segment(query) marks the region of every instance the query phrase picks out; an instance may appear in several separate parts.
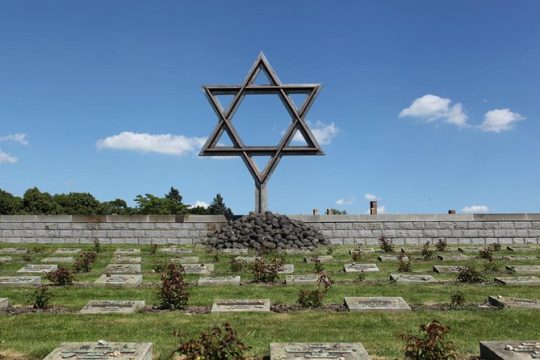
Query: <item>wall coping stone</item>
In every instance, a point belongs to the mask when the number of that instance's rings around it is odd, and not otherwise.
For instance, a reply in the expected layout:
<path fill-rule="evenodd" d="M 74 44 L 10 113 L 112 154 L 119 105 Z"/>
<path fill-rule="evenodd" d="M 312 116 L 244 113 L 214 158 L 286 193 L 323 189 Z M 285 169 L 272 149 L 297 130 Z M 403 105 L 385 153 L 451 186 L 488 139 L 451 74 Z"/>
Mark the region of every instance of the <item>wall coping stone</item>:
<path fill-rule="evenodd" d="M 0 215 L 0 223 L 13 223 L 22 222 L 45 223 L 223 223 L 227 221 L 223 215 L 197 215 L 187 214 L 185 215 L 97 215 L 93 216 L 71 215 Z"/>

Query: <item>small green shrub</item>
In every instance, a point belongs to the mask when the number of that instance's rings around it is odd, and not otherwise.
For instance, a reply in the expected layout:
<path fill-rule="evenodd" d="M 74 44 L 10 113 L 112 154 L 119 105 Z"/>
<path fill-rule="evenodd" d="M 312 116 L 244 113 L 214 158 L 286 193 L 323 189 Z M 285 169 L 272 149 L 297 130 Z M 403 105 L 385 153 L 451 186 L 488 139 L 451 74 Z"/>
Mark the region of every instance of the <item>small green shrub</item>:
<path fill-rule="evenodd" d="M 498 243 L 492 243 L 494 244 L 490 244 L 489 247 L 492 251 L 500 251 L 501 249 L 501 245 Z"/>
<path fill-rule="evenodd" d="M 26 254 L 25 254 L 20 258 L 25 262 L 30 262 L 32 261 L 32 257 L 30 255 Z"/>
<path fill-rule="evenodd" d="M 180 342 L 179 346 L 173 353 L 179 354 L 184 360 L 241 360 L 245 359 L 244 353 L 250 349 L 239 339 L 229 323 L 225 323 L 222 327 L 216 326 L 211 329 L 207 332 L 202 332 L 197 339 L 183 341 L 179 331 L 174 334 L 179 338 Z"/>
<path fill-rule="evenodd" d="M 465 303 L 465 295 L 464 293 L 460 291 L 456 291 L 456 292 L 451 294 L 450 299 L 450 305 L 454 307 L 461 306 L 463 306 Z"/>
<path fill-rule="evenodd" d="M 158 248 L 158 244 L 150 244 L 148 250 L 151 255 L 155 255 L 157 252 Z"/>
<path fill-rule="evenodd" d="M 314 271 L 319 274 L 324 272 L 324 266 L 320 260 L 321 259 L 317 256 L 316 256 L 312 258 L 312 260 L 314 264 Z"/>
<path fill-rule="evenodd" d="M 152 266 L 152 270 L 156 273 L 161 273 L 165 271 L 167 267 L 168 262 L 164 261 L 159 261 L 161 262 L 155 262 Z"/>
<path fill-rule="evenodd" d="M 401 257 L 398 261 L 398 267 L 397 271 L 403 273 L 403 272 L 408 273 L 412 272 L 412 270 L 411 261 L 409 260 L 406 261 L 402 258 Z"/>
<path fill-rule="evenodd" d="M 448 250 L 448 246 L 447 241 L 443 239 L 439 239 L 437 243 L 435 244 L 436 250 L 440 252 L 444 252 Z"/>
<path fill-rule="evenodd" d="M 264 283 L 275 283 L 279 278 L 279 271 L 283 265 L 284 259 L 279 257 L 268 260 L 263 259 L 265 258 L 258 258 L 251 266 L 252 275 L 255 282 Z"/>
<path fill-rule="evenodd" d="M 379 245 L 382 251 L 386 253 L 390 253 L 394 252 L 394 245 L 392 240 L 387 238 L 383 236 L 382 235 L 379 239 Z"/>
<path fill-rule="evenodd" d="M 366 277 L 365 273 L 363 270 L 359 272 L 356 277 L 354 281 L 357 283 L 361 283 L 361 282 L 365 281 Z"/>
<path fill-rule="evenodd" d="M 480 283 L 484 281 L 485 281 L 485 276 L 481 273 L 475 269 L 476 268 L 472 265 L 468 265 L 461 269 L 457 276 L 456 280 L 461 283 Z"/>
<path fill-rule="evenodd" d="M 410 335 L 402 335 L 402 338 L 406 340 L 404 352 L 405 359 L 410 360 L 453 360 L 458 358 L 458 355 L 452 342 L 445 340 L 446 335 L 450 331 L 448 327 L 441 324 L 438 321 L 434 320 L 427 324 L 420 326 L 420 331 L 425 334 L 420 336 Z"/>
<path fill-rule="evenodd" d="M 72 285 L 74 280 L 74 278 L 72 274 L 69 269 L 60 266 L 57 270 L 47 273 L 47 277 L 54 285 L 63 286 L 68 285 Z"/>
<path fill-rule="evenodd" d="M 300 305 L 305 308 L 319 308 L 323 305 L 323 301 L 326 294 L 331 287 L 333 282 L 329 277 L 322 273 L 318 280 L 318 285 L 316 289 L 302 290 L 299 292 L 299 296 L 297 302 Z"/>
<path fill-rule="evenodd" d="M 328 246 L 327 249 L 326 253 L 328 254 L 326 255 L 332 255 L 334 251 L 335 250 L 333 246 Z"/>
<path fill-rule="evenodd" d="M 186 309 L 189 297 L 188 286 L 184 279 L 184 268 L 181 266 L 177 267 L 174 263 L 169 263 L 167 266 L 166 271 L 161 274 L 161 284 L 158 295 L 159 297 L 159 309 L 176 310 L 181 310 Z"/>
<path fill-rule="evenodd" d="M 29 293 L 29 297 L 33 305 L 33 309 L 44 309 L 48 307 L 49 303 L 52 298 L 52 293 L 46 285 L 39 285 L 34 290 Z"/>
<path fill-rule="evenodd" d="M 498 261 L 492 258 L 491 257 L 484 265 L 484 269 L 482 270 L 486 273 L 495 272 L 499 272 L 500 270 L 500 265 Z"/>
<path fill-rule="evenodd" d="M 247 264 L 244 260 L 240 259 L 233 258 L 230 262 L 230 268 L 231 272 L 235 273 L 243 271 Z"/>
<path fill-rule="evenodd" d="M 493 251 L 490 247 L 486 247 L 486 248 L 480 250 L 479 253 L 479 257 L 483 259 L 487 259 L 489 260 L 493 258 Z"/>
<path fill-rule="evenodd" d="M 353 260 L 355 262 L 362 260 L 363 254 L 361 250 L 360 249 L 356 249 L 351 252 L 352 261 Z"/>
<path fill-rule="evenodd" d="M 86 251 L 81 253 L 74 263 L 73 268 L 74 268 L 74 272 L 79 273 L 86 273 L 90 272 L 92 267 L 92 263 L 96 260 L 97 256 L 96 252 L 90 251 Z"/>
<path fill-rule="evenodd" d="M 430 243 L 428 240 L 423 246 L 423 250 L 422 248 L 421 254 L 425 260 L 428 260 L 432 258 L 434 253 L 434 252 L 430 247 Z"/>
<path fill-rule="evenodd" d="M 101 244 L 99 240 L 97 239 L 96 238 L 93 242 L 93 251 L 96 253 L 100 253 L 101 249 Z"/>

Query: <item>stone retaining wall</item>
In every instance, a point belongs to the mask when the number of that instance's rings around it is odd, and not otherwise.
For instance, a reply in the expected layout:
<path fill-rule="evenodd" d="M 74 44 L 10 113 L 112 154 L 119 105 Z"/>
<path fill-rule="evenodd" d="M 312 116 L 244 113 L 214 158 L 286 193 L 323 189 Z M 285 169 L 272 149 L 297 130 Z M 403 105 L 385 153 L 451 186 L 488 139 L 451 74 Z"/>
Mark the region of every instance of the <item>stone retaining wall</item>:
<path fill-rule="evenodd" d="M 335 244 L 376 244 L 380 236 L 391 238 L 397 244 L 411 244 L 420 245 L 427 241 L 447 240 L 449 244 L 529 243 L 540 244 L 540 214 L 487 214 L 445 215 L 409 214 L 382 214 L 380 215 L 330 215 L 312 216 L 298 215 L 290 217 L 309 223 L 318 228 Z M 199 215 L 171 216 L 11 216 L 1 215 L 0 220 L 0 243 L 91 243 L 97 239 L 103 244 L 191 244 L 201 242 L 208 233 L 225 222 L 224 216 L 203 216 Z"/>

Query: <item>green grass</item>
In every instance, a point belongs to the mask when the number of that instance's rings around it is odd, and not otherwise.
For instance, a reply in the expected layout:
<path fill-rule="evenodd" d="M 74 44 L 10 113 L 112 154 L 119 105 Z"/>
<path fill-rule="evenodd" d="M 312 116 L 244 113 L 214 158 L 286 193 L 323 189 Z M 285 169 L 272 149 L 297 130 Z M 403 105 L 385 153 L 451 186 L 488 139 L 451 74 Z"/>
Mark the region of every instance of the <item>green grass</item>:
<path fill-rule="evenodd" d="M 242 340 L 252 347 L 250 355 L 261 357 L 268 354 L 269 342 L 299 342 L 350 341 L 361 342 L 372 356 L 391 358 L 401 357 L 403 344 L 399 338 L 400 334 L 415 332 L 420 324 L 435 319 L 451 327 L 450 338 L 462 355 L 478 354 L 478 341 L 483 340 L 538 338 L 537 326 L 540 322 L 540 310 L 496 310 L 470 306 L 463 310 L 435 310 L 422 305 L 447 304 L 451 294 L 459 290 L 465 293 L 467 303 L 479 305 L 484 303 L 488 295 L 516 296 L 526 298 L 539 298 L 539 287 L 497 285 L 492 282 L 476 285 L 456 285 L 452 282 L 428 285 L 399 285 L 388 282 L 388 275 L 397 271 L 397 263 L 377 262 L 377 254 L 369 254 L 359 262 L 378 263 L 380 273 L 366 273 L 365 283 L 352 283 L 357 274 L 345 274 L 342 269 L 344 263 L 352 262 L 348 251 L 351 247 L 339 247 L 334 252 L 335 264 L 323 264 L 326 271 L 336 282 L 325 298 L 325 304 L 341 304 L 344 296 L 401 296 L 416 309 L 410 312 L 391 313 L 377 312 L 368 313 L 326 312 L 314 310 L 288 313 L 250 314 L 211 314 L 189 315 L 183 312 L 149 312 L 130 315 L 80 315 L 76 312 L 92 299 L 145 300 L 149 306 L 157 303 L 159 275 L 152 271 L 154 264 L 165 261 L 172 256 L 161 253 L 151 255 L 148 247 L 141 247 L 144 286 L 140 288 L 99 288 L 92 285 L 111 261 L 115 248 L 132 246 L 103 246 L 91 273 L 76 275 L 77 281 L 86 284 L 69 287 L 51 287 L 53 293 L 52 306 L 65 308 L 63 313 L 29 313 L 18 315 L 0 314 L 0 351 L 18 352 L 33 358 L 42 358 L 61 342 L 106 340 L 111 341 L 149 341 L 154 343 L 154 354 L 156 358 L 168 359 L 177 342 L 172 332 L 179 330 L 188 339 L 216 324 L 231 322 Z M 294 304 L 302 286 L 246 284 L 239 287 L 191 287 L 189 305 L 210 306 L 215 298 L 270 298 L 273 304 Z M 41 259 L 50 256 L 58 247 L 82 247 L 91 250 L 91 245 L 26 245 L 30 250 L 31 261 L 24 261 L 22 256 L 13 254 L 14 262 L 0 265 L 0 276 L 13 276 L 26 263 L 39 264 Z M 431 274 L 439 280 L 453 280 L 456 274 L 435 274 L 431 271 L 433 264 L 465 264 L 461 262 L 430 260 L 415 260 L 412 267 L 415 274 Z M 14 306 L 30 306 L 30 301 L 27 295 L 31 289 L 0 286 L 0 297 L 8 297 Z M 295 273 L 313 273 L 314 265 L 302 263 L 303 256 L 286 256 L 286 262 L 295 264 Z M 234 256 L 220 255 L 214 275 L 230 275 L 229 261 Z M 538 264 L 538 260 L 515 262 L 501 262 L 501 272 L 487 275 L 491 281 L 494 276 L 505 274 L 504 264 Z M 201 262 L 213 262 L 213 255 L 198 249 L 192 254 L 200 257 Z M 242 281 L 250 281 L 250 272 L 241 272 Z M 477 267 L 482 270 L 485 260 L 474 260 Z M 194 284 L 199 276 L 189 275 L 186 279 Z M 497 257 L 511 252 L 495 252 Z M 528 253 L 540 256 L 537 249 Z M 2 244 L 0 248 L 13 247 Z"/>

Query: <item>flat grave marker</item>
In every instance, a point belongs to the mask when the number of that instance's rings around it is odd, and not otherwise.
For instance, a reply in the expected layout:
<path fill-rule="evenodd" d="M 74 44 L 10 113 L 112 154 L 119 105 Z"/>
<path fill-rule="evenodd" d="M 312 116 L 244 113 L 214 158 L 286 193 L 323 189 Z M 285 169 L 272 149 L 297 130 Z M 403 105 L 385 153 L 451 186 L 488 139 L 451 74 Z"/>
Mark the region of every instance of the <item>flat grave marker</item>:
<path fill-rule="evenodd" d="M 314 263 L 316 260 L 317 258 L 320 262 L 321 263 L 330 263 L 334 261 L 334 260 L 333 256 L 329 255 L 321 255 L 323 256 L 304 257 L 304 262 L 307 263 Z"/>
<path fill-rule="evenodd" d="M 49 272 L 58 270 L 58 265 L 48 264 L 27 264 L 17 271 L 17 273 L 47 273 Z"/>
<path fill-rule="evenodd" d="M 435 283 L 438 281 L 430 275 L 424 275 L 402 274 L 391 274 L 389 280 L 400 284 L 408 284 L 431 283 Z"/>
<path fill-rule="evenodd" d="M 495 296 L 488 296 L 488 302 L 492 305 L 500 307 L 517 308 L 540 309 L 540 299 L 527 299 L 511 297 Z"/>
<path fill-rule="evenodd" d="M 41 260 L 42 263 L 72 263 L 74 262 L 74 258 L 72 257 L 48 257 Z"/>
<path fill-rule="evenodd" d="M 122 360 L 152 360 L 152 343 L 129 343 L 113 342 L 109 343 L 102 340 L 96 342 L 63 343 L 57 348 L 44 358 L 44 360 L 63 360 L 67 359 L 76 360 L 105 360 L 109 359 Z"/>
<path fill-rule="evenodd" d="M 503 261 L 504 260 L 513 261 L 519 261 L 536 260 L 537 258 L 536 256 L 524 255 L 504 255 L 506 256 L 502 256 Z"/>
<path fill-rule="evenodd" d="M 480 250 L 482 250 L 482 248 L 476 247 L 458 247 L 458 251 L 462 253 L 479 253 Z"/>
<path fill-rule="evenodd" d="M 9 302 L 8 298 L 0 298 L 0 309 L 3 309 L 8 307 L 9 306 Z"/>
<path fill-rule="evenodd" d="M 136 248 L 129 248 L 125 249 L 119 248 L 120 249 L 116 249 L 114 252 L 115 255 L 137 255 L 141 253 L 141 250 Z"/>
<path fill-rule="evenodd" d="M 13 258 L 10 256 L 3 256 L 1 257 L 0 258 L 0 263 L 5 263 L 13 261 Z"/>
<path fill-rule="evenodd" d="M 115 274 L 140 274 L 141 272 L 141 265 L 139 264 L 110 264 L 105 267 L 104 272 L 104 273 Z"/>
<path fill-rule="evenodd" d="M 507 265 L 506 268 L 509 272 L 516 273 L 540 273 L 540 265 Z"/>
<path fill-rule="evenodd" d="M 402 297 L 345 297 L 344 300 L 346 307 L 352 312 L 377 311 L 407 311 L 411 310 L 411 309 Z"/>
<path fill-rule="evenodd" d="M 183 257 L 175 258 L 170 259 L 171 262 L 178 264 L 196 264 L 200 261 L 198 256 L 187 256 Z"/>
<path fill-rule="evenodd" d="M 305 275 L 287 275 L 286 278 L 286 282 L 285 280 L 286 285 L 310 285 L 317 284 L 319 279 L 319 275 L 311 274 L 307 274 Z"/>
<path fill-rule="evenodd" d="M 294 268 L 295 270 L 294 264 L 283 264 L 279 270 L 278 269 L 278 274 L 290 274 L 294 273 Z"/>
<path fill-rule="evenodd" d="M 7 276 L 3 277 L 0 277 L 0 286 L 27 286 L 40 285 L 41 283 L 41 277 L 39 276 Z"/>
<path fill-rule="evenodd" d="M 510 245 L 512 246 L 507 246 L 507 250 L 509 251 L 516 252 L 529 252 L 534 251 L 536 250 L 532 247 L 521 245 L 522 246 Z"/>
<path fill-rule="evenodd" d="M 234 260 L 239 261 L 241 261 L 248 264 L 255 263 L 256 261 L 261 259 L 261 257 L 251 256 L 236 256 L 234 259 Z"/>
<path fill-rule="evenodd" d="M 308 360 L 313 359 L 328 360 L 332 359 L 339 360 L 369 360 L 371 359 L 363 345 L 360 343 L 270 343 L 270 360 Z"/>
<path fill-rule="evenodd" d="M 539 278 L 535 276 L 517 276 L 515 277 L 497 277 L 496 276 L 495 281 L 505 285 L 523 285 L 536 286 L 540 285 L 540 278 Z"/>
<path fill-rule="evenodd" d="M 480 358 L 484 360 L 531 360 L 535 358 L 532 354 L 537 354 L 536 357 L 540 352 L 540 340 L 522 341 L 509 340 L 507 341 L 480 341 Z"/>
<path fill-rule="evenodd" d="M 73 255 L 77 254 L 83 250 L 79 248 L 58 248 L 54 253 L 54 254 L 63 255 Z"/>
<path fill-rule="evenodd" d="M 114 263 L 119 264 L 141 264 L 142 260 L 142 258 L 140 257 L 120 256 L 115 256 L 112 260 Z"/>
<path fill-rule="evenodd" d="M 240 284 L 240 276 L 221 276 L 219 277 L 200 277 L 198 280 L 198 286 L 239 286 Z"/>
<path fill-rule="evenodd" d="M 351 255 L 365 253 L 373 253 L 376 251 L 372 248 L 355 248 L 357 249 L 353 249 L 349 250 L 349 254 Z"/>
<path fill-rule="evenodd" d="M 174 247 L 162 248 L 158 249 L 158 251 L 163 253 L 170 254 L 190 254 L 193 252 L 192 249 L 181 248 L 173 246 Z"/>
<path fill-rule="evenodd" d="M 391 255 L 380 255 L 379 257 L 378 255 L 378 260 L 382 262 L 398 262 L 400 259 L 404 261 L 409 261 L 409 259 L 407 256 Z"/>
<path fill-rule="evenodd" d="M 248 249 L 221 249 L 217 251 L 220 252 L 221 252 L 227 255 L 247 255 L 248 253 Z"/>
<path fill-rule="evenodd" d="M 400 249 L 402 253 L 407 254 L 420 254 L 421 252 L 421 250 L 419 249 L 403 248 L 403 247 Z"/>
<path fill-rule="evenodd" d="M 80 314 L 129 314 L 134 313 L 141 310 L 145 308 L 145 301 L 135 301 L 113 300 L 90 300 L 83 308 L 80 312 Z"/>
<path fill-rule="evenodd" d="M 379 269 L 376 264 L 364 264 L 352 263 L 350 264 L 344 264 L 344 271 L 348 273 L 359 272 L 379 272 Z"/>
<path fill-rule="evenodd" d="M 212 306 L 211 311 L 212 313 L 221 312 L 270 312 L 270 299 L 228 299 L 226 300 L 215 300 Z"/>
<path fill-rule="evenodd" d="M 142 275 L 115 274 L 108 276 L 105 274 L 99 277 L 94 283 L 96 286 L 115 287 L 137 287 L 142 284 Z"/>
<path fill-rule="evenodd" d="M 214 271 L 214 264 L 182 264 L 182 268 L 183 267 L 186 274 L 199 274 L 203 275 L 210 274 Z"/>
<path fill-rule="evenodd" d="M 436 257 L 440 260 L 447 261 L 445 260 L 458 261 L 467 261 L 472 259 L 472 257 L 471 256 L 463 255 L 459 255 L 441 254 L 443 255 L 439 255 Z"/>
<path fill-rule="evenodd" d="M 2 248 L 4 249 L 0 249 L 0 254 L 4 254 L 17 255 L 27 254 L 29 251 L 28 249 L 14 248 Z"/>
<path fill-rule="evenodd" d="M 439 273 L 458 273 L 462 270 L 466 268 L 462 266 L 452 265 L 433 265 L 433 271 Z"/>

